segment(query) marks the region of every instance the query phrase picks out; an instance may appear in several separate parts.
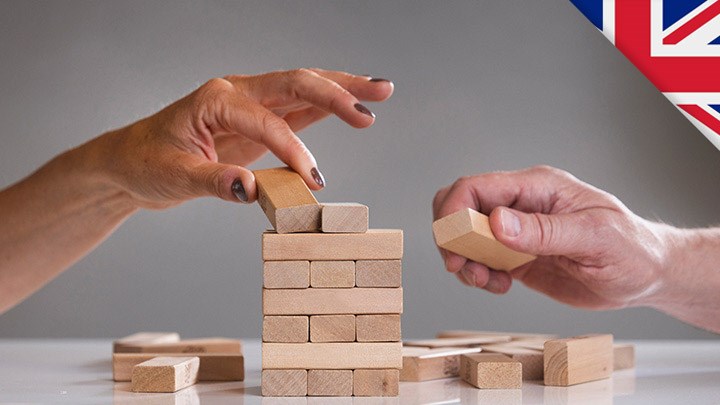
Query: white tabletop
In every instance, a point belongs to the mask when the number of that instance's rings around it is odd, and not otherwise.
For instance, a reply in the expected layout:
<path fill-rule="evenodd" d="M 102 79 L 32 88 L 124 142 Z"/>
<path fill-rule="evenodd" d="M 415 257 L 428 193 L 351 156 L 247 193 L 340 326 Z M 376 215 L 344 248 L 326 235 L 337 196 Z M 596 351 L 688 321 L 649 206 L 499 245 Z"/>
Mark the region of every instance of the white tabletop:
<path fill-rule="evenodd" d="M 220 403 L 273 405 L 280 404 L 424 404 L 458 403 L 469 404 L 564 404 L 568 403 L 589 404 L 720 404 L 720 341 L 637 341 L 637 369 L 615 372 L 611 379 L 567 387 L 545 387 L 539 382 L 524 382 L 522 390 L 478 390 L 456 379 L 448 379 L 417 383 L 400 383 L 400 398 L 261 398 L 260 393 L 260 346 L 258 341 L 246 341 L 244 347 L 246 359 L 246 380 L 242 382 L 201 383 L 174 394 L 137 394 L 129 391 L 129 383 L 114 383 L 111 378 L 111 342 L 102 340 L 0 340 L 0 403 L 16 402 L 93 404 L 98 403 L 133 404 L 207 404 Z"/>

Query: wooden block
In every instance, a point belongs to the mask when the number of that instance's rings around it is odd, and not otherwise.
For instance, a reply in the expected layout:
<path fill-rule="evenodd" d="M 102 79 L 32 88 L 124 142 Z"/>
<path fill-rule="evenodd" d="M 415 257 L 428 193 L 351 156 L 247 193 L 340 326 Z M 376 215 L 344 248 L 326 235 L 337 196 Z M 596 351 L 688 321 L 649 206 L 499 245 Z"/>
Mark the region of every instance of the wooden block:
<path fill-rule="evenodd" d="M 403 307 L 402 297 L 403 293 L 402 288 L 364 288 L 330 289 L 311 288 L 303 290 L 283 290 L 263 289 L 263 314 L 268 315 L 313 315 L 336 314 L 365 314 L 392 313 L 397 314 L 402 313 Z"/>
<path fill-rule="evenodd" d="M 356 319 L 357 337 L 357 342 L 392 342 L 401 340 L 401 320 L 400 315 L 392 314 L 384 314 L 380 315 L 358 315 Z"/>
<path fill-rule="evenodd" d="M 264 288 L 277 289 L 283 289 L 296 288 L 301 289 L 308 288 L 310 284 L 310 261 L 265 261 L 263 265 L 263 284 Z"/>
<path fill-rule="evenodd" d="M 350 288 L 355 286 L 355 261 L 312 261 L 310 264 L 310 285 L 314 288 Z"/>
<path fill-rule="evenodd" d="M 307 316 L 265 316 L 263 319 L 263 328 L 262 333 L 264 342 L 297 343 L 301 343 L 308 342 L 309 338 L 309 320 Z"/>
<path fill-rule="evenodd" d="M 132 353 L 242 353 L 242 345 L 241 340 L 224 338 L 203 338 L 199 339 L 188 339 L 170 343 L 157 343 L 129 345 L 125 347 L 125 352 Z"/>
<path fill-rule="evenodd" d="M 403 347 L 403 364 L 400 373 L 400 381 L 425 381 L 453 377 L 458 377 L 460 368 L 460 356 L 464 354 L 481 352 L 481 348 L 465 348 L 461 349 L 451 348 L 445 348 L 431 349 L 415 347 Z"/>
<path fill-rule="evenodd" d="M 613 344 L 613 362 L 614 366 L 613 369 L 616 370 L 635 368 L 635 346 L 631 344 Z"/>
<path fill-rule="evenodd" d="M 514 340 L 505 344 L 508 346 L 511 346 L 533 350 L 540 351 L 544 351 L 544 346 L 547 341 L 553 339 L 539 338 L 535 338 L 531 339 L 522 339 Z"/>
<path fill-rule="evenodd" d="M 522 386 L 522 364 L 502 354 L 487 353 L 479 353 L 477 354 L 465 354 L 461 356 L 460 365 L 460 377 L 466 382 L 478 388 L 485 389 L 520 389 Z"/>
<path fill-rule="evenodd" d="M 534 350 L 502 344 L 496 344 L 492 345 L 482 345 L 483 352 L 496 353 L 503 354 L 521 363 L 523 380 L 543 380 L 543 370 L 544 366 L 543 359 L 543 352 L 541 351 Z"/>
<path fill-rule="evenodd" d="M 378 260 L 401 259 L 403 254 L 403 231 L 398 230 L 372 229 L 365 233 L 353 234 L 308 233 L 286 234 L 280 234 L 273 232 L 264 232 L 262 242 L 263 260 Z"/>
<path fill-rule="evenodd" d="M 244 378 L 244 358 L 242 354 L 238 353 L 200 353 L 194 356 L 199 358 L 198 381 L 242 381 Z M 117 382 L 126 381 L 131 381 L 132 368 L 136 365 L 156 357 L 187 357 L 187 354 L 177 353 L 115 353 L 113 356 L 113 380 Z"/>
<path fill-rule="evenodd" d="M 386 343 L 352 343 L 262 343 L 262 369 L 285 369 L 292 368 L 315 369 L 367 369 L 402 368 L 401 342 Z"/>
<path fill-rule="evenodd" d="M 199 360 L 197 357 L 156 357 L 133 367 L 131 378 L 133 392 L 144 392 L 171 393 L 195 384 L 198 378 Z"/>
<path fill-rule="evenodd" d="M 603 335 L 589 335 L 565 339 L 549 340 L 544 344 L 544 384 L 552 386 L 567 386 L 585 382 L 608 378 L 613 370 L 613 336 L 609 334 Z"/>
<path fill-rule="evenodd" d="M 321 228 L 322 232 L 331 233 L 362 233 L 367 232 L 369 221 L 369 211 L 367 206 L 356 203 L 324 203 L 322 208 L 321 219 Z"/>
<path fill-rule="evenodd" d="M 356 335 L 356 321 L 354 315 L 316 315 L 310 317 L 310 341 L 318 343 L 323 342 L 354 342 Z"/>
<path fill-rule="evenodd" d="M 306 396 L 308 389 L 308 372 L 305 370 L 289 370 L 262 370 L 262 374 L 261 391 L 263 396 L 268 396 L 273 397 L 278 396 L 282 397 L 295 396 Z"/>
<path fill-rule="evenodd" d="M 400 287 L 402 282 L 402 262 L 399 260 L 357 260 L 355 270 L 355 282 L 357 287 Z"/>
<path fill-rule="evenodd" d="M 308 396 L 352 396 L 353 390 L 353 370 L 315 370 L 308 370 L 308 381 L 307 379 Z"/>
<path fill-rule="evenodd" d="M 488 217 L 474 210 L 467 208 L 433 222 L 433 231 L 437 245 L 445 249 L 497 270 L 511 270 L 535 259 L 537 257 L 512 250 L 496 240 L 489 226 Z"/>
<path fill-rule="evenodd" d="M 322 206 L 320 206 L 301 176 L 288 167 L 277 168 L 254 171 L 258 193 L 258 202 L 276 231 L 280 234 L 294 232 L 310 232 L 319 231 Z"/>
<path fill-rule="evenodd" d="M 127 348 L 139 344 L 162 343 L 167 343 L 176 342 L 180 340 L 179 334 L 175 332 L 139 332 L 116 340 L 113 344 L 113 353 L 127 352 Z"/>
<path fill-rule="evenodd" d="M 466 347 L 479 346 L 485 344 L 509 342 L 511 337 L 498 335 L 496 336 L 479 336 L 459 338 L 435 339 L 413 340 L 408 340 L 404 341 L 404 345 L 409 346 L 415 346 L 432 348 L 449 347 Z"/>
<path fill-rule="evenodd" d="M 383 397 L 390 396 L 399 396 L 399 370 L 395 369 L 384 369 L 378 370 L 362 369 L 354 370 L 353 377 L 353 395 L 358 396 Z"/>
<path fill-rule="evenodd" d="M 554 339 L 558 337 L 557 335 L 545 334 L 527 333 L 513 332 L 491 331 L 467 330 L 448 330 L 439 332 L 436 336 L 438 338 L 454 338 L 480 336 L 510 336 L 511 340 L 544 340 Z"/>

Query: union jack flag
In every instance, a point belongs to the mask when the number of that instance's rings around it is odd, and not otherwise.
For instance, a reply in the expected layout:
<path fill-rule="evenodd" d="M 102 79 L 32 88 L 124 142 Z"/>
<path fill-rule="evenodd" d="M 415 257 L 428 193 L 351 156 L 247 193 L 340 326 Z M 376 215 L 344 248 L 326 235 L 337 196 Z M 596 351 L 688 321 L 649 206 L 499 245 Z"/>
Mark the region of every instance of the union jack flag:
<path fill-rule="evenodd" d="M 720 0 L 570 0 L 674 105 L 720 150 Z"/>

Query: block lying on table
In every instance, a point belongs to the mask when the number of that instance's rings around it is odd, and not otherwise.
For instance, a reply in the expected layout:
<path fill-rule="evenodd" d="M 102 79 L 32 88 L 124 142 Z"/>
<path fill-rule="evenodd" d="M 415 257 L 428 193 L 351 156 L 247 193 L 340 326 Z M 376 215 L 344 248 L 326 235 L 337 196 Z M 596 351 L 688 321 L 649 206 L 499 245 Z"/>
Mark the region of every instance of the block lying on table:
<path fill-rule="evenodd" d="M 137 392 L 146 392 L 169 393 L 174 392 L 192 385 L 196 383 L 198 378 L 199 361 L 198 357 L 156 357 L 133 367 L 131 376 L 132 386 L 132 391 Z"/>
<path fill-rule="evenodd" d="M 113 352 L 116 353 L 127 352 L 129 347 L 139 344 L 162 343 L 167 343 L 176 342 L 180 340 L 179 334 L 175 332 L 139 332 L 116 340 L 113 344 Z"/>
<path fill-rule="evenodd" d="M 280 396 L 284 397 L 297 396 L 306 396 L 308 389 L 308 374 L 306 370 L 294 369 L 287 369 L 285 370 L 263 370 L 261 380 L 261 391 L 263 396 Z"/>
<path fill-rule="evenodd" d="M 277 168 L 254 171 L 258 194 L 258 202 L 276 231 L 280 234 L 294 232 L 310 232 L 319 230 L 322 206 L 317 201 L 301 176 L 288 167 Z"/>
<path fill-rule="evenodd" d="M 410 346 L 434 348 L 445 347 L 465 347 L 478 346 L 486 344 L 509 342 L 511 337 L 498 335 L 499 336 L 478 336 L 459 338 L 435 339 L 409 340 L 404 341 L 405 346 Z"/>
<path fill-rule="evenodd" d="M 400 287 L 402 283 L 402 262 L 399 260 L 357 260 L 355 268 L 355 283 L 357 287 L 384 287 L 389 288 L 396 287 Z"/>
<path fill-rule="evenodd" d="M 263 289 L 263 315 L 315 315 L 338 314 L 398 314 L 403 312 L 403 288 L 333 288 L 329 289 L 311 288 L 303 290 L 295 290 Z"/>
<path fill-rule="evenodd" d="M 522 364 L 502 354 L 488 353 L 479 353 L 477 354 L 466 354 L 461 356 L 460 364 L 460 377 L 466 382 L 478 388 L 485 389 L 518 389 L 522 387 Z"/>
<path fill-rule="evenodd" d="M 567 386 L 585 382 L 608 378 L 613 370 L 613 335 L 589 335 L 565 339 L 549 340 L 544 344 L 544 384 L 552 386 Z"/>
<path fill-rule="evenodd" d="M 438 338 L 457 338 L 479 336 L 509 336 L 513 340 L 542 340 L 557 339 L 558 335 L 529 333 L 513 332 L 491 331 L 469 330 L 447 330 L 439 332 L 436 336 Z"/>
<path fill-rule="evenodd" d="M 403 254 L 403 230 L 373 229 L 365 233 L 348 234 L 308 233 L 280 234 L 273 232 L 264 232 L 262 239 L 262 248 L 263 260 L 378 260 L 401 259 Z"/>
<path fill-rule="evenodd" d="M 263 319 L 263 326 L 262 330 L 263 342 L 296 343 L 308 342 L 309 338 L 309 318 L 306 316 L 265 316 Z"/>
<path fill-rule="evenodd" d="M 199 358 L 198 381 L 242 381 L 244 378 L 244 358 L 242 354 L 238 353 L 200 353 L 193 356 Z M 117 382 L 126 381 L 131 381 L 132 371 L 133 367 L 139 364 L 156 357 L 188 357 L 187 354 L 163 353 L 115 353 L 113 356 L 113 380 Z"/>
<path fill-rule="evenodd" d="M 352 396 L 353 390 L 353 370 L 338 370 L 330 369 L 326 370 L 318 369 L 312 369 L 308 371 L 308 379 L 307 384 L 308 392 L 308 396 Z"/>
<path fill-rule="evenodd" d="M 403 364 L 400 373 L 400 381 L 425 381 L 453 377 L 458 377 L 460 368 L 460 356 L 464 354 L 474 353 L 478 353 L 482 350 L 479 348 L 445 348 L 431 349 L 415 347 L 403 347 Z"/>
<path fill-rule="evenodd" d="M 310 261 L 265 261 L 263 265 L 263 284 L 264 288 L 275 289 L 288 289 L 295 288 L 302 289 L 310 287 Z"/>
<path fill-rule="evenodd" d="M 542 351 L 534 350 L 502 344 L 495 344 L 491 345 L 482 345 L 483 352 L 503 354 L 521 363 L 522 365 L 522 376 L 523 380 L 542 380 L 543 378 L 544 359 Z"/>
<path fill-rule="evenodd" d="M 241 340 L 225 338 L 202 338 L 198 339 L 189 339 L 168 343 L 156 343 L 129 345 L 125 347 L 125 352 L 132 353 L 242 353 L 242 345 Z"/>
<path fill-rule="evenodd" d="M 399 370 L 395 369 L 356 369 L 353 374 L 353 395 L 358 396 L 383 397 L 393 397 L 399 395 Z"/>
<path fill-rule="evenodd" d="M 362 233 L 367 232 L 369 220 L 369 211 L 367 206 L 356 203 L 322 203 L 321 222 L 321 228 L 322 232 L 331 233 Z"/>
<path fill-rule="evenodd" d="M 635 346 L 631 344 L 613 344 L 613 359 L 614 357 L 613 365 L 614 365 L 613 369 L 618 370 L 634 368 L 635 366 Z"/>
<path fill-rule="evenodd" d="M 352 342 L 350 343 L 262 343 L 262 369 L 269 369 L 357 369 L 377 369 L 402 368 L 401 342 L 385 343 L 362 343 Z"/>

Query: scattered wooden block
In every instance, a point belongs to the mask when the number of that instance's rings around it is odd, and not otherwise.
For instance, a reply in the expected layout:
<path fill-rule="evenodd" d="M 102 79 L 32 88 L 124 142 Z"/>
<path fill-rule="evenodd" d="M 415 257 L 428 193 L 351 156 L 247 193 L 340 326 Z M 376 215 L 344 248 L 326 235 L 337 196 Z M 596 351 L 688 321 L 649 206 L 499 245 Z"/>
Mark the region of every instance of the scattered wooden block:
<path fill-rule="evenodd" d="M 285 369 L 292 368 L 315 369 L 375 369 L 402 368 L 401 342 L 385 343 L 354 343 L 262 343 L 262 369 Z"/>
<path fill-rule="evenodd" d="M 263 289 L 263 309 L 264 315 L 315 315 L 338 314 L 353 314 L 402 313 L 403 307 L 402 297 L 403 293 L 402 288 L 366 288 L 330 289 L 311 288 L 303 290 L 283 290 Z"/>
<path fill-rule="evenodd" d="M 176 342 L 180 340 L 179 334 L 175 332 L 139 332 L 116 340 L 113 344 L 113 353 L 118 353 L 127 352 L 129 347 L 139 344 L 162 343 L 167 343 Z"/>
<path fill-rule="evenodd" d="M 477 346 L 487 344 L 509 342 L 511 337 L 498 335 L 499 336 L 479 336 L 459 338 L 434 339 L 414 340 L 407 340 L 403 342 L 407 346 L 413 346 L 433 348 L 448 347 L 466 347 Z"/>
<path fill-rule="evenodd" d="M 264 232 L 262 240 L 263 260 L 372 260 L 401 259 L 403 254 L 403 230 L 394 230 L 372 229 L 365 233 L 351 234 L 310 233 L 280 234 L 273 232 Z"/>
<path fill-rule="evenodd" d="M 353 370 L 320 370 L 314 369 L 308 371 L 307 387 L 308 391 L 308 396 L 352 396 L 353 390 Z"/>
<path fill-rule="evenodd" d="M 395 369 L 369 370 L 371 369 L 359 369 L 354 371 L 353 376 L 353 395 L 358 396 L 381 397 L 392 396 L 390 397 L 399 396 L 399 370 Z"/>
<path fill-rule="evenodd" d="M 613 344 L 613 359 L 614 357 L 613 365 L 614 365 L 613 369 L 616 370 L 635 368 L 635 346 L 631 344 Z"/>
<path fill-rule="evenodd" d="M 200 353 L 195 355 L 199 360 L 198 381 L 242 381 L 244 378 L 244 358 L 242 354 L 238 353 Z M 117 382 L 126 381 L 131 381 L 132 371 L 134 366 L 156 357 L 187 357 L 187 354 L 177 353 L 115 353 L 113 356 L 113 380 Z"/>
<path fill-rule="evenodd" d="M 265 316 L 263 319 L 263 342 L 296 343 L 301 343 L 308 342 L 309 338 L 309 320 L 307 316 Z"/>
<path fill-rule="evenodd" d="M 466 382 L 478 388 L 485 389 L 520 389 L 522 386 L 522 364 L 502 354 L 484 353 L 476 354 L 465 354 L 461 356 L 460 365 L 460 377 Z"/>
<path fill-rule="evenodd" d="M 362 233 L 367 232 L 369 221 L 369 211 L 367 206 L 356 203 L 324 203 L 322 208 L 321 217 L 321 228 L 322 232 L 331 233 Z"/>
<path fill-rule="evenodd" d="M 384 314 L 380 315 L 358 315 L 356 318 L 357 342 L 392 342 L 401 340 L 401 320 L 400 315 L 392 314 Z"/>
<path fill-rule="evenodd" d="M 455 338 L 479 336 L 510 336 L 511 340 L 541 340 L 543 341 L 557 338 L 557 335 L 545 334 L 527 333 L 513 332 L 491 331 L 465 330 L 448 330 L 439 332 L 436 336 L 438 338 Z"/>
<path fill-rule="evenodd" d="M 460 356 L 464 354 L 481 352 L 481 348 L 466 348 L 462 349 L 452 348 L 445 348 L 431 349 L 415 347 L 404 347 L 402 353 L 403 355 L 402 368 L 400 372 L 400 381 L 411 381 L 418 382 L 453 377 L 458 377 L 460 368 Z"/>
<path fill-rule="evenodd" d="M 315 343 L 328 342 L 353 342 L 356 338 L 356 320 L 354 315 L 315 315 L 310 317 L 310 341 Z"/>
<path fill-rule="evenodd" d="M 314 288 L 350 288 L 355 286 L 355 261 L 312 261 L 310 264 L 310 285 Z"/>
<path fill-rule="evenodd" d="M 523 380 L 543 380 L 543 370 L 544 366 L 543 359 L 543 352 L 519 347 L 511 346 L 504 344 L 495 344 L 493 345 L 482 345 L 483 352 L 496 353 L 503 354 L 521 363 L 522 365 L 522 376 Z"/>
<path fill-rule="evenodd" d="M 322 207 L 317 201 L 301 176 L 288 167 L 270 169 L 254 171 L 258 194 L 258 202 L 276 231 L 280 234 L 294 232 L 311 232 L 320 230 L 320 220 Z"/>
<path fill-rule="evenodd" d="M 132 353 L 242 353 L 242 345 L 241 340 L 224 338 L 203 338 L 199 339 L 188 339 L 170 343 L 158 343 L 130 345 L 125 347 L 125 352 Z"/>
<path fill-rule="evenodd" d="M 400 287 L 402 282 L 402 264 L 400 260 L 357 260 L 355 270 L 355 282 L 357 287 Z"/>
<path fill-rule="evenodd" d="M 133 392 L 144 392 L 171 393 L 195 384 L 198 378 L 199 360 L 197 357 L 156 357 L 133 367 L 131 378 Z"/>
<path fill-rule="evenodd" d="M 261 385 L 261 391 L 263 396 L 277 397 L 306 396 L 308 389 L 308 373 L 306 370 L 292 369 L 286 370 L 262 370 Z"/>
<path fill-rule="evenodd" d="M 567 386 L 585 382 L 608 378 L 613 370 L 613 335 L 589 335 L 565 339 L 549 340 L 544 344 L 544 384 L 552 386 Z"/>
<path fill-rule="evenodd" d="M 310 284 L 310 261 L 265 261 L 263 265 L 263 284 L 264 288 L 275 289 L 287 289 L 296 288 L 301 289 L 308 288 Z"/>
<path fill-rule="evenodd" d="M 476 262 L 484 264 L 493 269 L 508 271 L 534 260 L 535 256 L 515 251 L 505 246 L 495 238 L 490 228 L 488 217 L 474 210 L 467 208 L 433 222 L 433 230 L 436 242 L 440 247 L 470 259 Z"/>
<path fill-rule="evenodd" d="M 544 349 L 545 342 L 553 339 L 539 338 L 535 338 L 531 339 L 522 339 L 514 340 L 505 344 L 508 346 L 511 346 L 533 350 L 542 352 Z"/>

